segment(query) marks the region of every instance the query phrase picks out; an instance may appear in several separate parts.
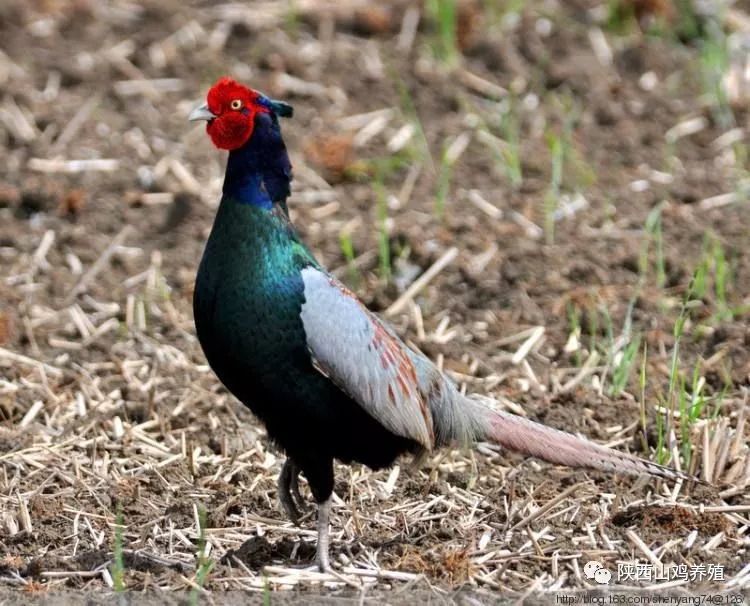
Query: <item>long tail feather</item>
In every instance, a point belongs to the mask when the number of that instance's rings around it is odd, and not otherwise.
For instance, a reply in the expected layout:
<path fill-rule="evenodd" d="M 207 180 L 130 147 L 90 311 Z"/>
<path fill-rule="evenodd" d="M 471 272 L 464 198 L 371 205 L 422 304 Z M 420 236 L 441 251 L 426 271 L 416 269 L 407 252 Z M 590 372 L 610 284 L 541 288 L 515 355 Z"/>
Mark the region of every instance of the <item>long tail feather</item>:
<path fill-rule="evenodd" d="M 495 443 L 512 451 L 533 456 L 552 463 L 635 475 L 647 474 L 653 476 L 673 480 L 680 479 L 701 482 L 696 478 L 684 473 L 632 455 L 612 449 L 510 413 L 491 410 L 472 398 L 467 398 L 465 404 L 471 410 L 477 439 Z"/>

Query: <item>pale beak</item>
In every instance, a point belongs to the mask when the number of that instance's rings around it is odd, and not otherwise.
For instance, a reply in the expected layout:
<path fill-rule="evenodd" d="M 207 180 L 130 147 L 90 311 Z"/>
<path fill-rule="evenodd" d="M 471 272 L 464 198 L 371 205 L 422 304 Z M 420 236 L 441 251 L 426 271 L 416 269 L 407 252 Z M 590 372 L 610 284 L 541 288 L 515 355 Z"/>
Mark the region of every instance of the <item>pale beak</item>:
<path fill-rule="evenodd" d="M 208 108 L 207 104 L 205 103 L 197 107 L 192 110 L 188 117 L 188 121 L 210 121 L 218 117 L 212 113 Z"/>

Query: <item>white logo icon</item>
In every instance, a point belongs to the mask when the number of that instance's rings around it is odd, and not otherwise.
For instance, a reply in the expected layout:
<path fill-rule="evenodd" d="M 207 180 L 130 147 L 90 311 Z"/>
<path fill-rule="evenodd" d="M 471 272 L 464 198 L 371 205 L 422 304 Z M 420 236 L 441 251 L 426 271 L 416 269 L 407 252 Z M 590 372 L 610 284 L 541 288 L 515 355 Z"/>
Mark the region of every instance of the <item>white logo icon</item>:
<path fill-rule="evenodd" d="M 612 577 L 612 575 L 610 571 L 604 568 L 601 568 L 595 572 L 594 579 L 598 584 L 608 584 Z"/>
<path fill-rule="evenodd" d="M 600 562 L 592 560 L 586 563 L 583 569 L 587 579 L 592 580 L 600 584 L 608 584 L 612 577 L 611 572 L 605 568 L 603 566 Z"/>

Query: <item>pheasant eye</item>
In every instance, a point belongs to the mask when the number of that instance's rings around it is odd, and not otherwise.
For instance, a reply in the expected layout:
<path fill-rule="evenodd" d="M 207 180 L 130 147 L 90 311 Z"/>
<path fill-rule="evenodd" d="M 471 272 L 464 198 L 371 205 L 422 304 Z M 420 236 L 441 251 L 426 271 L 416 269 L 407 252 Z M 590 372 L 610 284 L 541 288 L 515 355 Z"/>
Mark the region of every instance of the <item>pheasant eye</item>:
<path fill-rule="evenodd" d="M 242 108 L 242 101 L 238 99 L 236 99 L 231 101 L 230 106 L 232 110 L 238 110 Z"/>

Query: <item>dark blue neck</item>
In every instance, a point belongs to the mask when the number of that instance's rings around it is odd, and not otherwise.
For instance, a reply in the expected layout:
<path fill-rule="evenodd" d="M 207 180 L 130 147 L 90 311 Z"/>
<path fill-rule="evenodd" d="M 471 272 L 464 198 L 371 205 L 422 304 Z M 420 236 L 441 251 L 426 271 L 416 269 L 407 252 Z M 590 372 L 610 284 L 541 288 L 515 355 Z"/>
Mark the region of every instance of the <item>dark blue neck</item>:
<path fill-rule="evenodd" d="M 248 154 L 244 153 L 246 148 L 231 151 L 228 159 L 223 189 L 224 196 L 242 204 L 247 204 L 267 209 L 272 208 L 273 203 L 264 185 L 263 174 L 259 168 L 249 161 Z"/>
<path fill-rule="evenodd" d="M 291 166 L 276 117 L 270 113 L 258 113 L 255 117 L 254 130 L 248 142 L 242 147 L 230 152 L 227 165 L 223 189 L 224 196 L 242 204 L 247 204 L 270 210 L 277 203 L 286 209 L 286 199 L 290 194 Z"/>

